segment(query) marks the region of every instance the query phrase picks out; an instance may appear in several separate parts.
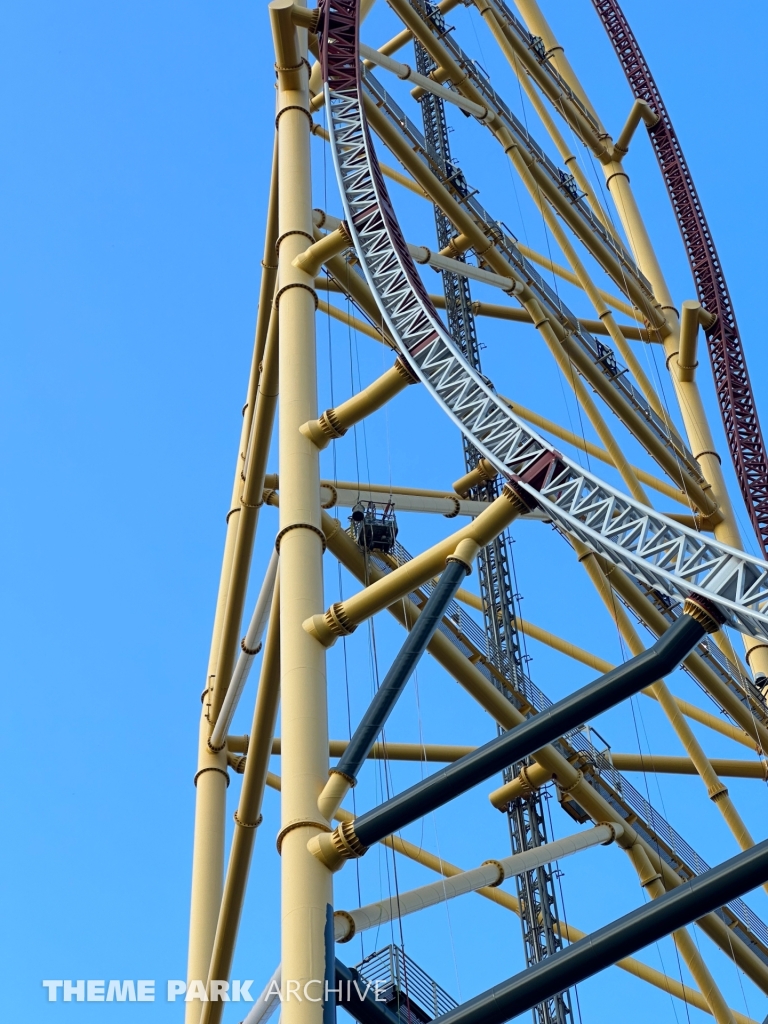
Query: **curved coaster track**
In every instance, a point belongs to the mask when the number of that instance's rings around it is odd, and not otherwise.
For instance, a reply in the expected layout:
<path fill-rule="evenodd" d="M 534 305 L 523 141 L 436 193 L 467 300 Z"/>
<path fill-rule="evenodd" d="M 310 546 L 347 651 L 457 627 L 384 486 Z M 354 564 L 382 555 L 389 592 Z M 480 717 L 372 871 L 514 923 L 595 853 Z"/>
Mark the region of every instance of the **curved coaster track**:
<path fill-rule="evenodd" d="M 768 641 L 768 564 L 715 541 L 656 512 L 585 471 L 534 432 L 498 397 L 489 381 L 471 367 L 446 330 L 420 278 L 397 219 L 372 142 L 365 112 L 358 43 L 359 3 L 355 0 L 326 0 L 320 27 L 323 77 L 333 158 L 349 231 L 364 274 L 395 345 L 446 414 L 499 473 L 519 484 L 562 532 L 574 536 L 647 585 L 678 602 L 695 593 L 713 601 L 728 623 L 743 633 Z"/>
<path fill-rule="evenodd" d="M 731 456 L 743 498 L 764 554 L 768 555 L 768 460 L 734 308 L 711 232 L 680 143 L 655 81 L 637 41 L 617 0 L 592 0 L 614 48 L 635 97 L 646 101 L 659 119 L 648 131 L 679 226 L 700 301 L 705 308 L 717 315 L 717 320 L 705 332 L 718 401 Z"/>

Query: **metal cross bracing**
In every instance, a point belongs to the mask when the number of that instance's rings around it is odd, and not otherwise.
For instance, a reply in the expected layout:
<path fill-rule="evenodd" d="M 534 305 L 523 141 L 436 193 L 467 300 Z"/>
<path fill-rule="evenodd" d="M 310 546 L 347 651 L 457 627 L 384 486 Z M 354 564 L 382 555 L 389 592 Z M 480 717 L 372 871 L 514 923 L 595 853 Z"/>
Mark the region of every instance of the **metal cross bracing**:
<path fill-rule="evenodd" d="M 452 34 L 440 32 L 439 39 L 482 96 L 484 100 L 511 132 L 516 142 L 540 167 L 557 190 L 565 194 L 570 206 L 569 219 L 576 232 L 588 247 L 591 235 L 599 240 L 621 267 L 620 274 L 608 264 L 603 267 L 623 291 L 629 286 L 636 286 L 637 305 L 643 315 L 649 315 L 656 305 L 651 286 L 639 268 L 634 258 L 622 242 L 601 223 L 584 199 L 572 186 L 572 176 L 559 167 L 538 143 L 524 123 L 518 119 L 506 102 L 494 88 L 486 73 L 461 47 Z M 602 263 L 606 260 L 598 247 L 592 254 Z M 412 6 L 418 10 L 418 0 L 409 0 Z M 426 21 L 431 28 L 435 23 L 431 19 Z"/>
<path fill-rule="evenodd" d="M 499 399 L 489 381 L 471 367 L 442 324 L 412 260 L 390 200 L 372 143 L 364 111 L 361 74 L 357 57 L 358 7 L 356 0 L 327 0 L 323 7 L 321 53 L 332 153 L 349 232 L 369 285 L 396 345 L 447 415 L 469 435 L 474 445 L 505 476 L 515 478 L 561 530 L 571 533 L 615 563 L 678 602 L 694 592 L 713 601 L 728 623 L 749 635 L 768 639 L 768 564 L 713 541 L 657 513 L 582 470 L 536 434 Z M 540 465 L 547 458 L 551 467 L 541 487 L 522 478 Z"/>
<path fill-rule="evenodd" d="M 532 966 L 564 947 L 556 926 L 559 919 L 557 908 L 552 864 L 515 876 L 517 896 L 520 902 L 520 917 L 525 947 L 527 966 Z M 512 850 L 516 854 L 548 843 L 544 810 L 545 790 L 539 790 L 510 802 L 508 809 L 508 817 Z M 536 1006 L 533 1011 L 534 1024 L 566 1024 L 573 1020 L 570 991 L 565 989 Z M 509 782 L 520 769 L 521 764 L 517 764 L 507 773 Z"/>
<path fill-rule="evenodd" d="M 688 878 L 707 870 L 707 864 L 621 773 L 612 766 L 582 731 L 575 730 L 554 744 L 569 762 L 583 771 L 586 779 L 611 805 L 660 855 L 683 879 Z M 510 687 L 495 651 L 490 649 L 483 631 L 458 603 L 452 602 L 441 626 L 441 632 L 492 682 Z M 719 915 L 726 923 L 768 965 L 768 928 L 740 899 L 721 909 Z M 545 709 L 551 705 L 551 701 L 527 676 L 523 676 L 514 691 L 507 689 L 513 703 L 526 716 Z M 578 822 L 586 822 L 590 818 L 572 797 L 562 801 L 563 808 Z M 399 542 L 393 552 L 398 565 L 411 558 Z M 432 588 L 425 584 L 422 594 L 412 594 L 411 598 L 421 604 Z M 392 566 L 374 557 L 377 567 L 387 572 Z"/>
<path fill-rule="evenodd" d="M 503 666 L 506 676 L 514 681 L 523 678 L 523 669 L 514 606 L 514 594 L 509 567 L 508 537 L 503 533 L 478 554 L 478 568 L 485 627 L 489 645 Z M 562 948 L 562 940 L 554 925 L 559 918 L 552 872 L 548 865 L 516 876 L 516 887 L 521 910 L 520 917 L 526 963 L 530 967 Z M 474 370 L 481 371 L 480 353 L 468 279 L 458 274 L 443 270 L 442 277 L 448 327 L 454 340 Z M 450 179 L 456 191 L 468 198 L 469 192 L 463 174 L 451 157 L 445 106 L 441 97 L 425 92 L 420 101 L 428 157 L 439 169 L 444 180 Z M 513 854 L 548 843 L 542 792 L 535 792 L 524 798 L 513 801 L 507 810 Z M 537 1005 L 533 1011 L 534 1024 L 568 1024 L 572 1019 L 570 992 L 566 990 Z M 443 251 L 455 236 L 451 222 L 438 206 L 434 206 L 438 247 Z M 473 498 L 490 502 L 499 496 L 498 480 L 490 479 L 479 484 L 470 492 Z M 414 42 L 416 65 L 419 74 L 427 76 L 438 67 L 422 45 Z M 470 440 L 461 433 L 466 470 L 474 469 L 481 456 Z M 420 8 L 442 33 L 445 27 L 440 11 L 425 0 Z M 515 765 L 505 773 L 505 781 L 510 781 L 520 767 Z M 502 693 L 509 692 L 497 683 Z M 457 257 L 464 262 L 464 253 Z"/>
<path fill-rule="evenodd" d="M 559 739 L 553 746 L 575 767 L 582 771 L 587 782 L 606 800 L 622 819 L 630 822 L 633 828 L 682 879 L 689 879 L 707 870 L 707 863 L 652 805 L 591 741 L 590 736 L 581 730 L 575 730 Z M 487 634 L 457 601 L 452 601 L 439 628 L 441 633 L 497 688 L 502 687 L 517 709 L 526 717 L 547 709 L 552 703 L 545 693 L 523 672 L 514 683 L 507 676 L 495 649 L 489 644 Z M 726 925 L 768 966 L 768 925 L 739 898 L 716 912 Z M 573 797 L 560 794 L 561 807 L 576 821 L 582 823 L 589 820 L 589 816 Z M 400 566 L 412 557 L 402 545 L 397 541 L 391 555 Z M 431 591 L 431 584 L 426 584 L 408 597 L 418 605 L 423 604 Z M 379 570 L 386 573 L 392 572 L 392 564 L 374 553 L 369 556 Z M 704 640 L 696 651 L 703 653 L 708 643 Z"/>
<path fill-rule="evenodd" d="M 768 555 L 768 460 L 742 343 L 729 290 L 703 208 L 670 117 L 641 49 L 617 0 L 592 0 L 611 41 L 635 97 L 645 100 L 660 119 L 648 131 L 680 229 L 700 302 L 710 311 L 717 314 L 716 323 L 705 331 L 718 401 L 731 456 L 744 500 L 764 554 Z"/>
<path fill-rule="evenodd" d="M 364 88 L 380 108 L 406 137 L 412 150 L 420 155 L 446 188 L 458 199 L 479 226 L 494 243 L 496 249 L 508 263 L 513 274 L 527 283 L 549 315 L 566 328 L 571 339 L 593 366 L 597 368 L 616 392 L 619 402 L 624 402 L 647 423 L 660 443 L 669 450 L 678 464 L 696 480 L 701 481 L 700 469 L 693 456 L 667 423 L 660 419 L 639 389 L 629 380 L 627 371 L 608 344 L 590 334 L 543 277 L 521 253 L 510 230 L 485 210 L 476 197 L 476 191 L 464 181 L 465 192 L 458 190 L 452 175 L 446 175 L 432 158 L 424 138 L 372 72 L 364 74 Z M 535 149 L 536 160 L 545 160 L 544 153 Z M 584 226 L 584 232 L 587 236 L 592 227 Z M 562 174 L 553 166 L 553 173 Z"/>

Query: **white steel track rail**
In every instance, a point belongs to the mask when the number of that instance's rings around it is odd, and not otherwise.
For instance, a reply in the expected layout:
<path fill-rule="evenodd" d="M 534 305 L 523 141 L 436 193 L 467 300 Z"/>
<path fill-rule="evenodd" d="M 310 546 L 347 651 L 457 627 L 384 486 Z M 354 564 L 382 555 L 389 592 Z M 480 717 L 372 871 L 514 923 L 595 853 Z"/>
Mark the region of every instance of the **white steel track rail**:
<path fill-rule="evenodd" d="M 503 476 L 516 482 L 562 531 L 572 534 L 638 579 L 678 602 L 695 593 L 711 600 L 730 624 L 742 632 L 768 641 L 768 564 L 683 527 L 635 501 L 567 459 L 524 424 L 496 395 L 490 382 L 470 367 L 442 324 L 410 256 L 381 173 L 364 114 L 358 44 L 358 0 L 327 0 L 323 7 L 322 32 L 323 77 L 333 158 L 349 231 L 367 281 L 395 344 L 443 410 Z"/>

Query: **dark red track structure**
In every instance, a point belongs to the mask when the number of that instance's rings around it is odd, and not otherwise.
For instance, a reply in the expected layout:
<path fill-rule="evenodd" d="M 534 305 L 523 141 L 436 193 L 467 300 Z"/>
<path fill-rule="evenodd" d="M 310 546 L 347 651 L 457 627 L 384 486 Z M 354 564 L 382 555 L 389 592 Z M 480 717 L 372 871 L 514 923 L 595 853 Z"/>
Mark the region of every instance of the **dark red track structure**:
<path fill-rule="evenodd" d="M 649 133 L 678 222 L 701 304 L 718 318 L 706 335 L 718 400 L 731 456 L 745 503 L 764 554 L 768 558 L 768 461 L 735 314 L 721 265 L 692 177 L 662 98 L 636 39 L 617 0 L 592 0 L 610 38 L 635 97 L 645 99 L 660 119 Z"/>

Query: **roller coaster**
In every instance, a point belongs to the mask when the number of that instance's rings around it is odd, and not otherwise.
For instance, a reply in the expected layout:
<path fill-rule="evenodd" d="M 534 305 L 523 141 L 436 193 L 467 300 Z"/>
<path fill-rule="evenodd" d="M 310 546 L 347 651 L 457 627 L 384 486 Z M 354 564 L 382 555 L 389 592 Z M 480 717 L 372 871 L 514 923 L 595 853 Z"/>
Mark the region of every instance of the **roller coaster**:
<path fill-rule="evenodd" d="M 768 841 L 754 838 L 724 779 L 751 778 L 759 802 L 768 776 L 768 563 L 748 549 L 768 555 L 768 465 L 743 347 L 720 261 L 678 137 L 628 20 L 615 0 L 592 0 L 632 92 L 628 119 L 614 141 L 597 114 L 536 0 L 466 0 L 386 0 L 399 31 L 377 47 L 362 42 L 367 0 L 323 0 L 318 9 L 275 0 L 268 7 L 275 52 L 275 139 L 256 332 L 225 541 L 199 735 L 186 1024 L 215 1024 L 234 1011 L 227 994 L 257 835 L 275 834 L 281 874 L 280 964 L 261 964 L 265 988 L 244 1019 L 259 1024 L 279 1010 L 288 1024 L 331 1024 L 342 1009 L 363 1024 L 498 1024 L 529 1012 L 539 1024 L 566 1024 L 582 1015 L 573 998 L 579 984 L 617 966 L 698 1018 L 733 1024 L 764 1018 L 733 1007 L 718 982 L 725 961 L 758 994 L 768 994 L 768 928 L 745 895 L 768 881 Z M 459 897 L 484 898 L 521 919 L 523 970 L 500 964 L 496 984 L 459 1003 L 404 950 L 402 919 Z M 392 483 L 399 452 L 390 454 L 389 483 L 338 480 L 336 454 L 361 425 L 412 387 L 451 425 L 463 445 L 464 474 L 442 490 Z M 523 619 L 513 578 L 511 523 L 541 523 L 584 571 L 584 586 L 598 597 L 628 654 L 618 666 L 562 637 L 569 619 L 555 613 L 552 630 Z M 482 366 L 478 322 L 487 317 L 540 340 L 599 444 L 501 394 Z M 404 743 L 390 738 L 386 725 L 425 654 L 495 721 L 495 734 L 479 745 Z M 638 908 L 586 934 L 568 923 L 558 906 L 558 861 L 600 845 L 620 848 L 646 898 Z M 331 648 L 387 613 L 405 629 L 358 722 L 350 717 L 347 740 L 331 740 L 326 662 Z M 641 125 L 647 130 L 684 243 L 697 297 L 676 305 L 624 165 Z M 734 855 L 712 869 L 625 775 L 634 772 L 698 776 L 712 817 L 734 843 Z M 548 255 L 526 245 L 482 203 L 452 150 L 474 131 L 508 166 L 544 226 Z M 507 819 L 512 851 L 464 871 L 402 834 L 457 798 L 481 835 L 489 801 Z M 395 365 L 318 415 L 318 313 L 392 352 Z M 642 693 L 654 698 L 685 755 L 619 754 L 594 730 L 594 719 Z M 355 906 L 334 900 L 334 884 L 380 850 L 434 872 L 438 880 Z M 531 677 L 524 652 L 529 638 L 598 673 L 593 681 L 552 701 Z M 698 330 L 705 334 L 724 435 L 753 537 L 743 537 L 699 387 Z M 492 40 L 521 96 L 508 102 L 447 20 L 451 12 Z M 406 549 L 408 513 L 467 522 L 413 556 Z M 344 943 L 395 920 L 400 937 L 351 965 Z M 680 971 L 660 972 L 633 954 L 671 935 Z M 319 145 L 331 161 L 339 198 L 318 200 L 311 155 Z M 231 729 L 253 666 L 259 674 L 250 733 L 236 736 Z M 258 540 L 272 552 L 248 625 L 245 610 Z M 748 749 L 750 760 L 710 757 L 705 749 L 714 733 Z M 227 788 L 242 775 L 228 858 L 225 854 Z M 665 679 L 682 668 L 701 700 L 683 701 Z M 573 830 L 554 840 L 546 802 L 553 796 Z M 393 786 L 390 765 L 399 760 L 421 766 L 407 786 Z M 438 247 L 430 248 L 412 204 L 432 210 Z M 280 822 L 264 820 L 267 786 L 280 791 Z M 663 355 L 665 381 L 646 372 L 640 350 Z M 372 761 L 384 766 L 385 789 L 365 783 Z M 331 601 L 328 577 L 337 573 L 351 595 Z M 658 512 L 648 490 L 676 503 L 680 511 Z M 590 471 L 590 457 L 607 464 L 613 484 Z M 428 292 L 426 267 L 441 276 L 442 294 Z M 332 475 L 320 478 L 324 451 L 333 452 Z M 472 299 L 473 289 L 503 296 L 500 303 Z M 449 111 L 462 116 L 462 132 L 450 132 Z M 653 471 L 629 461 L 631 445 Z M 415 66 L 398 58 L 410 46 Z"/>

